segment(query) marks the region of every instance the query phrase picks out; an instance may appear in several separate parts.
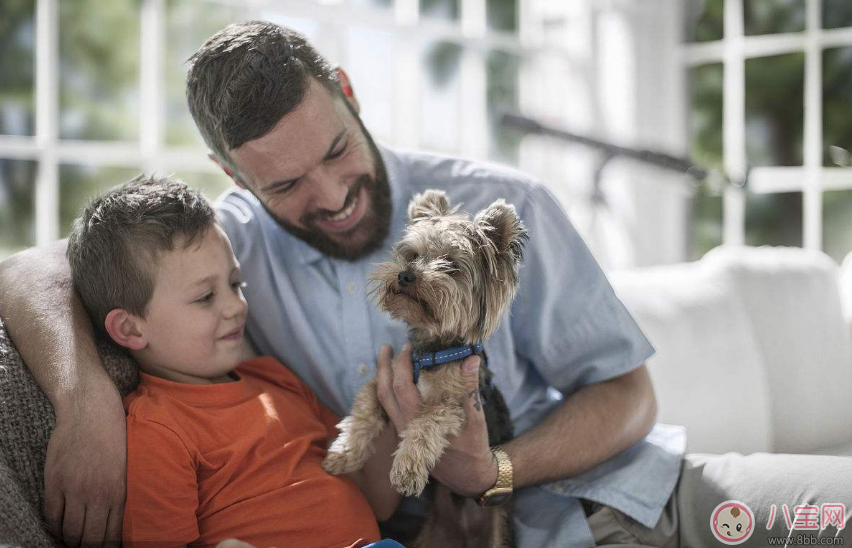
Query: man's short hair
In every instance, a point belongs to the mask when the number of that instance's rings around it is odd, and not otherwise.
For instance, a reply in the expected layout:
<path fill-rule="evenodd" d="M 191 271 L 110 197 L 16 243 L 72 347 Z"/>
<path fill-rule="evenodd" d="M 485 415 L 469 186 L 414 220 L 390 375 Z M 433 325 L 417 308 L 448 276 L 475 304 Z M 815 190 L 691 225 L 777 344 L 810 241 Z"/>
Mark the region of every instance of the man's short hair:
<path fill-rule="evenodd" d="M 186 91 L 190 111 L 201 134 L 210 150 L 231 169 L 236 171 L 230 157 L 230 151 L 249 141 L 259 138 L 269 133 L 284 116 L 297 108 L 310 85 L 310 78 L 314 78 L 333 93 L 340 95 L 338 76 L 334 68 L 300 33 L 270 22 L 250 21 L 231 24 L 208 39 L 189 60 Z"/>
<path fill-rule="evenodd" d="M 135 179 L 115 187 L 90 201 L 79 218 L 74 221 L 66 252 L 74 286 L 99 333 L 105 333 L 104 323 L 108 313 L 117 307 L 144 318 L 155 287 L 158 261 L 163 252 L 174 250 L 178 242 L 185 248 L 202 239 L 208 230 L 217 221 L 213 209 L 201 193 L 175 178 L 140 175 Z"/>

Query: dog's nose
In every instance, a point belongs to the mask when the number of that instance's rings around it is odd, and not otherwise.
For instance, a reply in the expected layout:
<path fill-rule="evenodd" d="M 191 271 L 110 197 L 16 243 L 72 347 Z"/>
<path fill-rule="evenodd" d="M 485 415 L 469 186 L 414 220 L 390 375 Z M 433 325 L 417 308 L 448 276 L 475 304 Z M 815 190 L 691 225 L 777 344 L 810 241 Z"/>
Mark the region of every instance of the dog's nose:
<path fill-rule="evenodd" d="M 413 283 L 417 279 L 414 273 L 410 271 L 403 271 L 398 274 L 398 282 L 401 287 L 406 287 Z"/>

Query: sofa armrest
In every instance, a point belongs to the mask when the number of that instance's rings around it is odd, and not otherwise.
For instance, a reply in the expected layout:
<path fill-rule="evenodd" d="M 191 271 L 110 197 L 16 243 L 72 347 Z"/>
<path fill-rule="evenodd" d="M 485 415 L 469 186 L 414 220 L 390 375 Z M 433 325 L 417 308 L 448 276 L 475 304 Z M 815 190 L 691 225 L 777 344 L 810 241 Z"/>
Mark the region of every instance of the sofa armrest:
<path fill-rule="evenodd" d="M 3 488 L 0 492 L 0 543 L 10 543 L 28 547 L 55 546 L 54 541 L 41 525 L 44 500 L 44 467 L 48 441 L 56 422 L 52 406 L 21 359 L 0 320 L 0 484 Z M 98 348 L 105 366 L 123 396 L 138 384 L 138 371 L 133 361 L 113 345 L 100 341 Z"/>

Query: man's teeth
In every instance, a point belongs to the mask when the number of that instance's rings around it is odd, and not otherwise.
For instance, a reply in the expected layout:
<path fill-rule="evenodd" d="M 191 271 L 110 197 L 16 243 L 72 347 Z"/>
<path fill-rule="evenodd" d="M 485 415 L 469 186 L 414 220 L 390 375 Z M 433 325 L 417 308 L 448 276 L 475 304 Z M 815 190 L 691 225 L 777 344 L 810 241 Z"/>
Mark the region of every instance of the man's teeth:
<path fill-rule="evenodd" d="M 353 203 L 345 209 L 339 213 L 333 216 L 329 217 L 329 220 L 336 222 L 344 221 L 344 220 L 348 219 L 354 210 L 358 201 L 357 196 Z"/>

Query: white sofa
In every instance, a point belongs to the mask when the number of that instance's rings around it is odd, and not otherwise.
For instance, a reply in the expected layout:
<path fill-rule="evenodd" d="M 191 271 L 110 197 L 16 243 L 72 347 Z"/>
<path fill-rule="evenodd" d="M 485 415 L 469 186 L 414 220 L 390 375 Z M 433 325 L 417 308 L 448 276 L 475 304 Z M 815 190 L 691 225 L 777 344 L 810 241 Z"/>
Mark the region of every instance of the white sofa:
<path fill-rule="evenodd" d="M 697 262 L 608 273 L 614 287 L 658 351 L 648 362 L 659 404 L 659 422 L 686 426 L 689 452 L 720 453 L 734 451 L 746 454 L 758 451 L 852 455 L 852 332 L 849 321 L 852 316 L 852 258 L 843 270 L 825 254 L 796 248 L 719 247 Z"/>

